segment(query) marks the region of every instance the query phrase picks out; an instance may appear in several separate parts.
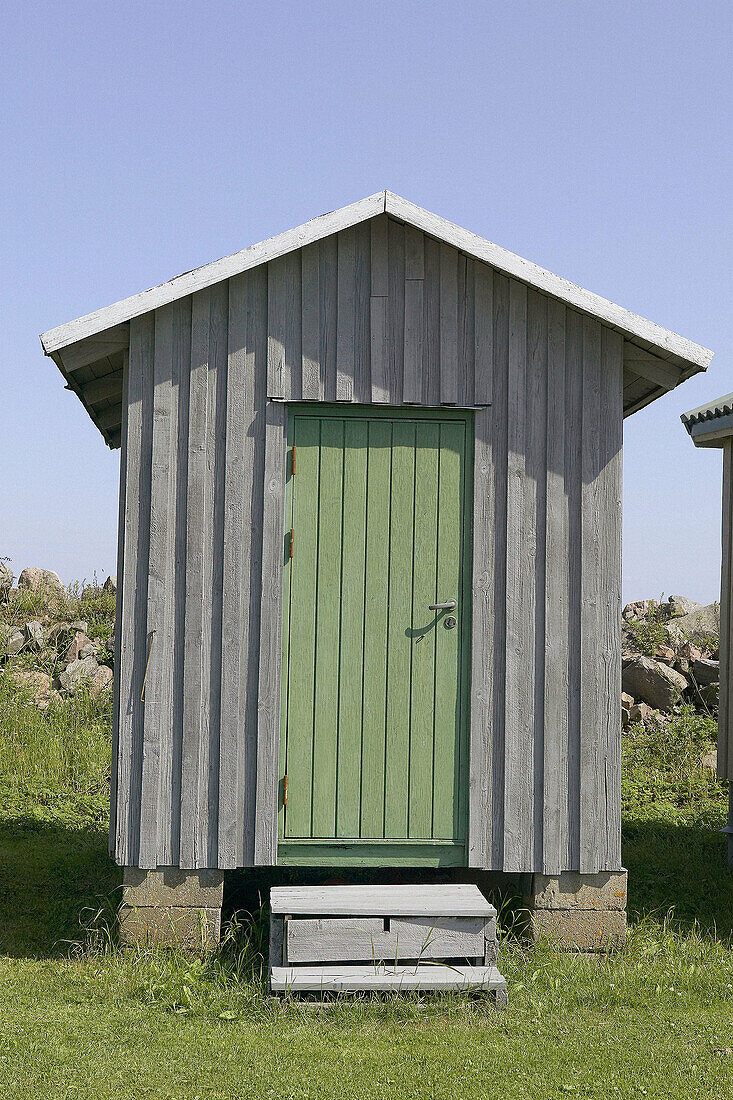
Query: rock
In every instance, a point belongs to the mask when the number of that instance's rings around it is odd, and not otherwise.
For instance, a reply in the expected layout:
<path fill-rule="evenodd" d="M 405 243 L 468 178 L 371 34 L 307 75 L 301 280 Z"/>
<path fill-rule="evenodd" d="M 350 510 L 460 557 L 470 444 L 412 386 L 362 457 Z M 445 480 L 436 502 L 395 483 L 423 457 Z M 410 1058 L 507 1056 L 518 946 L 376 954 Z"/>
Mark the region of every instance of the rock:
<path fill-rule="evenodd" d="M 44 647 L 44 635 L 43 628 L 40 622 L 35 619 L 26 623 L 24 630 L 25 641 L 29 648 L 40 650 Z"/>
<path fill-rule="evenodd" d="M 668 625 L 671 633 L 682 641 L 699 639 L 712 636 L 718 638 L 720 627 L 720 610 L 718 602 L 708 605 L 702 605 L 693 611 L 675 619 Z"/>
<path fill-rule="evenodd" d="M 83 658 L 91 656 L 96 657 L 100 651 L 100 647 L 98 642 L 90 640 L 88 640 L 81 648 L 78 655 Z"/>
<path fill-rule="evenodd" d="M 113 677 L 113 671 L 108 666 L 99 665 L 90 684 L 90 688 L 94 694 L 98 694 L 104 690 L 112 687 Z"/>
<path fill-rule="evenodd" d="M 650 608 L 654 601 L 646 600 L 641 601 L 636 601 L 628 603 L 622 610 L 622 619 L 627 622 L 632 622 L 637 620 L 646 618 L 649 612 Z"/>
<path fill-rule="evenodd" d="M 94 657 L 88 657 L 83 659 L 77 659 L 71 662 L 59 676 L 59 682 L 62 689 L 73 694 L 80 684 L 92 681 L 99 667 Z"/>
<path fill-rule="evenodd" d="M 681 658 L 688 660 L 695 660 L 702 657 L 703 652 L 701 648 L 688 640 L 678 647 L 678 653 Z"/>
<path fill-rule="evenodd" d="M 89 644 L 90 640 L 86 634 L 80 630 L 76 630 L 64 655 L 64 661 L 67 666 L 77 660 L 82 656 L 82 650 Z M 83 654 L 83 656 L 88 656 L 92 654 Z"/>
<path fill-rule="evenodd" d="M 678 701 L 682 692 L 688 687 L 688 681 L 682 674 L 662 663 L 647 657 L 640 656 L 624 660 L 622 675 L 622 688 L 636 698 L 656 709 L 667 711 L 671 709 Z"/>
<path fill-rule="evenodd" d="M 69 623 L 69 629 L 75 631 L 79 631 L 85 634 L 89 633 L 88 632 L 88 624 L 86 621 L 79 620 Z"/>
<path fill-rule="evenodd" d="M 682 596 L 670 596 L 666 605 L 663 605 L 670 618 L 674 618 L 695 612 L 703 606 L 695 601 Z"/>
<path fill-rule="evenodd" d="M 627 709 L 630 709 L 634 704 L 634 697 L 626 692 L 622 691 L 621 696 L 621 705 Z"/>
<path fill-rule="evenodd" d="M 701 766 L 709 769 L 717 773 L 717 749 L 715 748 L 709 751 L 701 758 Z"/>
<path fill-rule="evenodd" d="M 26 641 L 24 632 L 16 629 L 10 632 L 7 639 L 5 647 L 5 652 L 7 656 L 16 656 L 22 649 Z"/>
<path fill-rule="evenodd" d="M 117 585 L 116 576 L 110 574 L 105 581 L 101 589 L 105 592 L 109 592 L 116 593 L 117 589 Z"/>
<path fill-rule="evenodd" d="M 52 696 L 52 678 L 47 674 L 39 670 L 12 669 L 11 677 L 17 686 L 27 690 L 31 696 L 34 703 L 43 710 L 48 706 Z"/>
<path fill-rule="evenodd" d="M 670 646 L 661 645 L 656 648 L 655 655 L 655 659 L 671 665 L 675 659 L 675 651 Z"/>
<path fill-rule="evenodd" d="M 710 685 L 719 681 L 719 661 L 710 659 L 700 658 L 692 662 L 692 674 L 695 680 L 698 685 Z"/>
<path fill-rule="evenodd" d="M 0 601 L 6 600 L 13 584 L 13 575 L 12 571 L 2 559 L 0 559 Z"/>
<path fill-rule="evenodd" d="M 630 709 L 629 714 L 630 722 L 648 722 L 655 717 L 655 711 L 645 703 L 636 703 Z"/>
<path fill-rule="evenodd" d="M 705 706 L 711 711 L 717 710 L 719 703 L 719 683 L 711 683 L 699 689 L 699 694 Z"/>
<path fill-rule="evenodd" d="M 18 587 L 28 589 L 34 591 L 45 591 L 52 590 L 63 591 L 63 586 L 60 577 L 53 571 L 30 567 L 32 568 L 26 568 L 22 571 L 18 580 Z"/>

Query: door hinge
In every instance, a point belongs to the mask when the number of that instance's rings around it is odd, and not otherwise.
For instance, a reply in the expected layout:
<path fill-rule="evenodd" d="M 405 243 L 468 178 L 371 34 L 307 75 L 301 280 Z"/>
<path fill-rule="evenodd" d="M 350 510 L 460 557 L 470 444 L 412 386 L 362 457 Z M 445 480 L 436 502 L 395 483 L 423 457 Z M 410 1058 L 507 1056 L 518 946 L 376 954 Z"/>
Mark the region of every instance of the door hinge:
<path fill-rule="evenodd" d="M 294 556 L 294 529 L 291 529 L 290 533 L 289 550 L 289 557 L 292 559 Z"/>
<path fill-rule="evenodd" d="M 285 773 L 283 780 L 283 805 L 285 806 L 287 805 L 288 785 L 288 777 Z"/>
<path fill-rule="evenodd" d="M 291 458 L 291 475 L 295 476 L 296 468 L 296 446 L 295 443 L 292 447 Z"/>

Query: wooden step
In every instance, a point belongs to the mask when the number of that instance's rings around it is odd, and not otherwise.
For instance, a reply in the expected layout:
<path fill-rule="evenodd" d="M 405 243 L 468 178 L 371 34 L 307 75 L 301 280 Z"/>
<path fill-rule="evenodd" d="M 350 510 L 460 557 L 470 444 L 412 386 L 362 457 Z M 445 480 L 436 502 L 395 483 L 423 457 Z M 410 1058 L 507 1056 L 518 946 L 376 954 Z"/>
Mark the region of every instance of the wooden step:
<path fill-rule="evenodd" d="M 275 915 L 340 916 L 380 916 L 471 917 L 496 918 L 496 910 L 483 896 L 477 886 L 470 884 L 408 885 L 313 886 L 272 887 L 270 893 L 271 912 Z"/>
<path fill-rule="evenodd" d="M 273 992 L 334 992 L 483 989 L 498 995 L 496 1000 L 503 1004 L 506 998 L 506 981 L 494 966 L 455 966 L 422 964 L 385 966 L 359 965 L 276 967 L 271 968 L 271 988 Z"/>

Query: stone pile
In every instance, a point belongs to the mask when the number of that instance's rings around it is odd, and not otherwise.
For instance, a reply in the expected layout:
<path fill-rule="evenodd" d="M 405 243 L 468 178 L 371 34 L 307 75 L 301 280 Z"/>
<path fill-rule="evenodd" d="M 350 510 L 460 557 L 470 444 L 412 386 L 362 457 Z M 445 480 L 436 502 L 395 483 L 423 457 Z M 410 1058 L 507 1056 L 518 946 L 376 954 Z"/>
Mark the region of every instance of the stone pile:
<path fill-rule="evenodd" d="M 622 721 L 624 726 L 636 721 L 661 721 L 682 702 L 692 703 L 698 711 L 712 715 L 717 713 L 719 690 L 719 659 L 718 644 L 720 623 L 719 604 L 702 605 L 683 597 L 671 597 L 663 604 L 652 600 L 638 601 L 627 604 L 622 613 Z"/>
<path fill-rule="evenodd" d="M 75 598 L 67 593 L 58 575 L 50 570 L 27 568 L 22 571 L 14 589 L 12 572 L 4 560 L 0 558 L 0 613 L 0 642 L 0 662 L 17 685 L 26 689 L 32 702 L 42 709 L 78 691 L 83 684 L 94 696 L 111 689 L 114 676 L 112 665 L 113 637 L 104 640 L 90 637 L 88 621 L 62 617 L 64 610 L 74 606 Z M 33 617 L 25 619 L 21 611 L 24 595 L 32 594 Z M 115 577 L 108 577 L 101 590 L 113 593 L 116 589 Z M 81 592 L 81 599 L 100 590 L 91 586 Z M 108 626 L 113 629 L 114 622 L 111 616 Z"/>

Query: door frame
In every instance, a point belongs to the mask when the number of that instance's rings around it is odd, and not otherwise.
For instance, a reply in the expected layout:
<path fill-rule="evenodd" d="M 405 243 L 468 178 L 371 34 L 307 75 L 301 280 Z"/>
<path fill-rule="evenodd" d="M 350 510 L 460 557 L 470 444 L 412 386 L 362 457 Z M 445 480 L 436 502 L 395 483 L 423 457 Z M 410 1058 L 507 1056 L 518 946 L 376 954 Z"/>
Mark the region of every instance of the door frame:
<path fill-rule="evenodd" d="M 460 703 L 459 764 L 459 811 L 461 822 L 461 838 L 457 841 L 397 839 L 366 840 L 341 838 L 284 838 L 286 740 L 285 733 L 285 693 L 281 688 L 278 730 L 277 837 L 277 865 L 305 866 L 404 866 L 429 867 L 469 865 L 471 802 L 469 769 L 472 752 L 472 687 L 471 683 L 473 622 L 472 605 L 474 563 L 473 558 L 475 431 L 475 409 L 462 407 L 362 405 L 326 402 L 288 402 L 285 406 L 285 483 L 283 497 L 283 534 L 287 531 L 287 509 L 291 498 L 289 454 L 292 419 L 297 416 L 310 416 L 315 418 L 459 421 L 465 423 L 465 435 L 462 531 L 462 576 L 459 597 L 461 609 L 460 626 L 461 653 L 458 691 Z M 283 556 L 282 605 L 280 619 L 280 654 L 284 654 L 289 608 L 290 573 L 286 570 Z M 287 664 L 283 659 L 280 670 L 281 686 L 286 674 Z"/>

